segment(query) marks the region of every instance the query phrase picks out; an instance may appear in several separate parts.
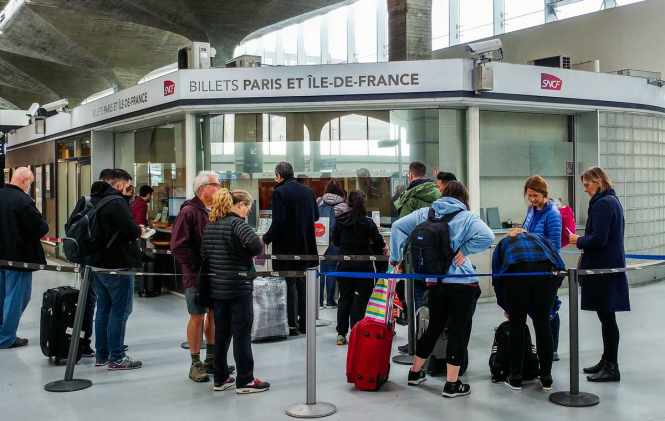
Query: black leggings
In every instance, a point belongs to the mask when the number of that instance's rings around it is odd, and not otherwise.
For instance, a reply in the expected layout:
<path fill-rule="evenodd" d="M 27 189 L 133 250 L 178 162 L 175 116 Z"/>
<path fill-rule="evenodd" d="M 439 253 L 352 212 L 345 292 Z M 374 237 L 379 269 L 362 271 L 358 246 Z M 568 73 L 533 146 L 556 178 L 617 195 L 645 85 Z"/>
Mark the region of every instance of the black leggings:
<path fill-rule="evenodd" d="M 620 336 L 616 318 L 615 312 L 598 311 L 597 314 L 601 323 L 604 352 L 603 353 L 603 360 L 611 363 L 618 364 L 618 351 Z"/>
<path fill-rule="evenodd" d="M 511 374 L 512 378 L 521 378 L 524 360 L 525 340 L 524 336 L 527 313 L 532 317 L 536 338 L 536 345 L 540 366 L 540 376 L 547 376 L 551 374 L 553 355 L 553 341 L 549 317 L 560 281 L 552 277 L 507 277 L 503 278 L 510 323 Z M 542 262 L 514 264 L 510 268 L 510 272 L 543 272 L 552 270 L 551 264 Z"/>
<path fill-rule="evenodd" d="M 430 289 L 428 295 L 428 304 L 430 315 L 430 320 L 427 330 L 417 342 L 416 347 L 416 356 L 423 359 L 428 358 L 434 349 L 435 345 L 445 328 L 448 327 L 448 339 L 446 355 L 447 363 L 456 366 L 461 366 L 466 352 L 471 332 L 473 315 L 475 311 L 477 301 L 480 295 L 480 288 L 472 285 L 441 283 Z"/>
<path fill-rule="evenodd" d="M 354 325 L 364 317 L 367 305 L 372 294 L 374 286 L 374 279 L 368 279 L 338 278 L 338 283 L 339 295 L 337 313 L 337 331 L 339 335 L 346 336 L 350 328 L 352 329 Z"/>

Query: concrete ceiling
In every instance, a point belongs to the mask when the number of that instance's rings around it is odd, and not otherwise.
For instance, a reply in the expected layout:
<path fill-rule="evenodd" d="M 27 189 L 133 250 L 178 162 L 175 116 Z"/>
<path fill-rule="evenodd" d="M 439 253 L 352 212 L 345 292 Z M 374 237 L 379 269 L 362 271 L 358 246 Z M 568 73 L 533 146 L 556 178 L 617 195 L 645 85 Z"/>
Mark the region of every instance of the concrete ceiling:
<path fill-rule="evenodd" d="M 177 50 L 193 41 L 209 41 L 218 51 L 217 64 L 231 57 L 234 48 L 243 38 L 254 31 L 292 17 L 341 2 L 341 0 L 27 0 L 0 33 L 0 108 L 28 108 L 32 102 L 44 103 L 66 97 L 74 104 L 94 93 L 115 86 L 122 89 L 133 85 L 150 71 L 177 61 Z M 10 0 L 0 0 L 1 10 Z"/>

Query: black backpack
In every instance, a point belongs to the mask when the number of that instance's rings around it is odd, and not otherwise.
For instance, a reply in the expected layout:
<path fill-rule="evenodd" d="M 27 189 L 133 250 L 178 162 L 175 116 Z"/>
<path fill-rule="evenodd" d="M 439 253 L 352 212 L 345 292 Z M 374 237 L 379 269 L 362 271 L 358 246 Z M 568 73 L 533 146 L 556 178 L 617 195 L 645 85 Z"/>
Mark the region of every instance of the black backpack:
<path fill-rule="evenodd" d="M 65 236 L 62 240 L 63 244 L 63 248 L 67 260 L 73 263 L 84 264 L 88 263 L 85 258 L 92 256 L 101 248 L 97 236 L 96 214 L 106 205 L 114 200 L 125 200 L 118 196 L 106 196 L 99 201 L 96 205 L 92 204 L 89 198 L 81 198 L 85 201 L 81 209 L 77 209 L 82 206 L 77 206 L 65 225 Z M 105 246 L 108 248 L 117 236 L 116 232 Z"/>
<path fill-rule="evenodd" d="M 510 340 L 510 322 L 506 321 L 499 325 L 496 329 L 493 343 L 489 360 L 489 365 L 493 383 L 505 381 L 510 374 L 510 361 L 511 357 Z M 535 346 L 532 344 L 529 328 L 524 323 L 524 349 L 521 351 L 524 355 L 522 374 L 522 379 L 526 381 L 532 380 L 538 377 L 539 373 L 539 362 Z"/>
<path fill-rule="evenodd" d="M 455 252 L 451 246 L 449 228 L 448 224 L 461 210 L 448 214 L 441 218 L 436 218 L 434 209 L 430 209 L 428 219 L 424 222 L 416 226 L 408 238 L 406 243 L 405 256 L 407 267 L 410 272 L 418 274 L 447 274 L 455 256 Z"/>

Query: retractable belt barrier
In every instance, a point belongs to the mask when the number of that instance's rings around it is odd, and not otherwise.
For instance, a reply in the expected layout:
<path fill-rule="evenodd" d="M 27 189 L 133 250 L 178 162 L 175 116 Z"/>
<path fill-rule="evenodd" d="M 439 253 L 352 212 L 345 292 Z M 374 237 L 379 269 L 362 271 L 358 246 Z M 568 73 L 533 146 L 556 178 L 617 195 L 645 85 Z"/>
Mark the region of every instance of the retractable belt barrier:
<path fill-rule="evenodd" d="M 319 276 L 330 276 L 350 278 L 387 278 L 413 280 L 418 279 L 435 279 L 481 277 L 527 277 L 560 276 L 569 277 L 570 353 L 571 357 L 570 374 L 570 391 L 557 392 L 550 395 L 549 400 L 556 404 L 573 407 L 593 406 L 599 403 L 599 396 L 579 391 L 579 341 L 578 322 L 579 300 L 578 293 L 580 276 L 591 276 L 657 268 L 665 265 L 665 255 L 629 254 L 625 257 L 629 259 L 659 261 L 654 264 L 621 268 L 593 269 L 569 269 L 565 271 L 512 273 L 496 274 L 488 273 L 464 274 L 406 274 L 332 271 L 320 273 L 315 269 L 300 271 L 218 272 L 203 274 L 208 276 L 217 275 L 228 275 L 252 278 L 261 276 L 306 277 L 307 327 L 307 351 L 306 355 L 307 391 L 305 404 L 298 404 L 290 407 L 285 411 L 287 415 L 297 418 L 318 418 L 327 416 L 337 412 L 334 405 L 317 401 L 316 394 L 316 316 L 318 300 L 317 288 Z M 87 298 L 93 272 L 137 276 L 183 276 L 183 274 L 165 273 L 155 273 L 94 268 L 89 266 L 26 263 L 0 259 L 0 268 L 19 270 L 47 271 L 69 273 L 83 273 L 72 332 L 64 379 L 44 385 L 45 390 L 53 392 L 69 392 L 85 389 L 92 386 L 91 380 L 73 378 Z M 387 261 L 387 256 L 358 256 L 270 255 L 261 257 L 271 261 Z M 415 311 L 409 311 L 410 343 Z M 409 297 L 413 295 L 413 283 L 408 281 Z M 413 307 L 413 299 L 409 300 Z"/>

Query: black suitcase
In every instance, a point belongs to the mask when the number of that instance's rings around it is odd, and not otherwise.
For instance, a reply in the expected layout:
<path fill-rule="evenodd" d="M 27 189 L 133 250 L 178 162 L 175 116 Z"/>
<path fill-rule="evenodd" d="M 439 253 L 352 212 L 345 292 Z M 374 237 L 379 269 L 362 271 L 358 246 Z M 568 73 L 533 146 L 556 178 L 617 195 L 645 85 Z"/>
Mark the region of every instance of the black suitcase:
<path fill-rule="evenodd" d="M 65 364 L 67 358 L 71 339 L 71 330 L 73 327 L 79 293 L 79 290 L 66 286 L 50 289 L 44 292 L 41 310 L 40 337 L 40 344 L 43 354 L 50 359 L 53 358 L 53 362 L 57 365 Z M 80 359 L 80 354 L 81 345 L 78 350 L 77 361 Z"/>

